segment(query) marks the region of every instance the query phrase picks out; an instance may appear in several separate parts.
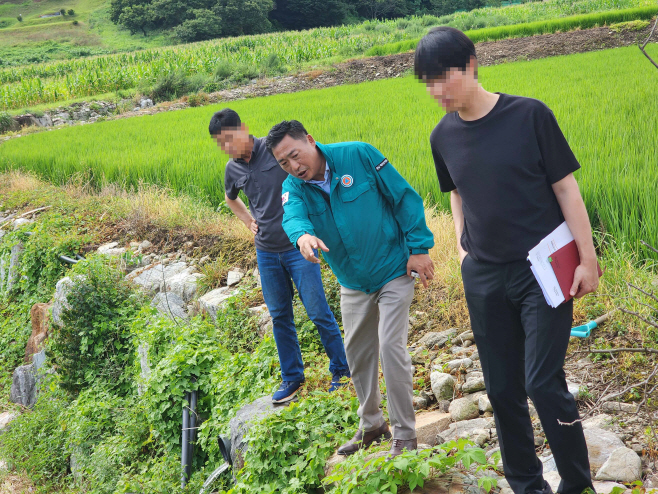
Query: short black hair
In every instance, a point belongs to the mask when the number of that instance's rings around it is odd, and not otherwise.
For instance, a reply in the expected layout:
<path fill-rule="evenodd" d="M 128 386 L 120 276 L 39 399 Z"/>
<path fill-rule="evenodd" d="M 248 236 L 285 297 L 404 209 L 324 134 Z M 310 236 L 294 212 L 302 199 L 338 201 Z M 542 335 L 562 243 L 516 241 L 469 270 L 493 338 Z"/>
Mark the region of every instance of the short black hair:
<path fill-rule="evenodd" d="M 210 120 L 209 131 L 211 136 L 217 135 L 221 133 L 223 129 L 233 129 L 241 127 L 241 121 L 239 115 L 233 110 L 229 108 L 225 108 L 215 113 Z"/>
<path fill-rule="evenodd" d="M 308 134 L 302 123 L 296 120 L 291 120 L 289 121 L 283 121 L 271 128 L 266 138 L 266 146 L 270 151 L 275 147 L 288 135 L 294 139 L 303 140 Z"/>
<path fill-rule="evenodd" d="M 464 72 L 472 57 L 476 57 L 475 45 L 462 31 L 451 27 L 441 26 L 432 29 L 420 40 L 415 51 L 414 70 L 416 77 L 423 81 L 440 77 L 451 68 L 459 68 Z"/>

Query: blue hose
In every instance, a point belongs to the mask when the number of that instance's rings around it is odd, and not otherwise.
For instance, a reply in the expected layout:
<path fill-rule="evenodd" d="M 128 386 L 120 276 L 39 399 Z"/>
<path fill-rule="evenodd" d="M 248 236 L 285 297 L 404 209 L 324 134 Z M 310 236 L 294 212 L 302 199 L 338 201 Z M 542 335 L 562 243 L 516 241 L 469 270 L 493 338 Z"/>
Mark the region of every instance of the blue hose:
<path fill-rule="evenodd" d="M 586 338 L 590 336 L 592 330 L 596 328 L 601 324 L 610 318 L 610 316 L 614 313 L 616 309 L 603 315 L 583 325 L 578 326 L 571 329 L 571 336 L 574 337 Z"/>

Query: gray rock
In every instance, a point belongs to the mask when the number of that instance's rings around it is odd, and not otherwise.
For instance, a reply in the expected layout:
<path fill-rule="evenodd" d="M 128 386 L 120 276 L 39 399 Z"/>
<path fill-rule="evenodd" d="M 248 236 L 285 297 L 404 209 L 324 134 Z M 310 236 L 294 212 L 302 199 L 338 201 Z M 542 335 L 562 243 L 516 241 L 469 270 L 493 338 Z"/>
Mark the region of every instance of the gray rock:
<path fill-rule="evenodd" d="M 231 291 L 229 287 L 223 287 L 212 291 L 199 298 L 198 300 L 200 308 L 207 313 L 213 320 L 217 320 L 217 314 L 222 308 L 230 297 L 238 293 L 238 290 Z"/>
<path fill-rule="evenodd" d="M 493 412 L 492 406 L 488 397 L 485 393 L 479 397 L 478 402 L 478 408 L 480 412 Z"/>
<path fill-rule="evenodd" d="M 433 371 L 430 376 L 432 392 L 438 401 L 453 399 L 455 379 L 449 374 Z"/>
<path fill-rule="evenodd" d="M 236 285 L 241 281 L 245 274 L 241 269 L 233 269 L 228 272 L 227 277 L 227 286 L 231 287 Z"/>
<path fill-rule="evenodd" d="M 635 413 L 637 410 L 637 405 L 628 403 L 609 401 L 610 402 L 605 402 L 601 405 L 601 409 L 607 411 L 619 411 L 629 413 Z"/>
<path fill-rule="evenodd" d="M 455 342 L 459 344 L 463 344 L 467 341 L 474 341 L 474 336 L 472 331 L 468 329 L 468 331 L 463 332 L 456 336 L 455 338 Z"/>
<path fill-rule="evenodd" d="M 33 363 L 18 367 L 14 371 L 12 384 L 10 392 L 10 401 L 21 405 L 28 408 L 32 408 L 37 400 L 38 384 L 42 375 L 41 369 L 45 360 L 45 351 L 43 350 L 33 356 Z"/>
<path fill-rule="evenodd" d="M 24 249 L 22 242 L 12 246 L 10 253 L 4 257 L 0 259 L 0 294 L 8 292 L 13 289 L 19 279 L 21 255 Z"/>
<path fill-rule="evenodd" d="M 85 277 L 80 275 L 73 278 L 68 277 L 64 277 L 57 282 L 56 286 L 52 311 L 52 320 L 54 324 L 60 327 L 64 326 L 61 318 L 62 312 L 66 309 L 70 309 L 70 305 L 68 304 L 67 297 L 71 290 L 76 284 L 84 281 Z"/>
<path fill-rule="evenodd" d="M 96 250 L 99 254 L 118 257 L 124 254 L 127 250 L 126 248 L 118 246 L 118 242 L 113 242 L 102 245 Z"/>
<path fill-rule="evenodd" d="M 26 218 L 18 218 L 13 221 L 13 229 L 16 230 L 25 225 L 30 224 L 34 222 L 34 220 Z"/>
<path fill-rule="evenodd" d="M 640 457 L 631 449 L 624 447 L 620 447 L 613 451 L 595 475 L 597 480 L 604 480 L 624 482 L 631 482 L 641 479 L 642 471 L 642 463 Z"/>
<path fill-rule="evenodd" d="M 553 492 L 557 492 L 561 479 L 558 472 L 556 471 L 547 472 L 544 476 L 545 481 L 550 485 L 553 491 Z"/>
<path fill-rule="evenodd" d="M 594 416 L 587 419 L 582 422 L 583 429 L 593 428 L 597 428 L 605 430 L 612 430 L 614 427 L 614 419 L 612 416 L 605 414 L 600 414 L 595 416 Z"/>
<path fill-rule="evenodd" d="M 616 449 L 625 447 L 623 443 L 614 433 L 593 427 L 584 430 L 585 437 L 589 454 L 590 468 L 594 476 L 608 459 L 612 453 Z"/>
<path fill-rule="evenodd" d="M 141 242 L 138 247 L 138 250 L 143 251 L 148 249 L 152 247 L 152 243 L 150 241 L 146 240 L 145 240 Z"/>
<path fill-rule="evenodd" d="M 132 272 L 126 278 L 131 281 L 140 286 L 145 290 L 149 292 L 156 293 L 163 290 L 168 279 L 182 272 L 187 268 L 187 264 L 183 262 L 175 262 L 165 265 L 158 262 Z"/>
<path fill-rule="evenodd" d="M 467 369 L 473 366 L 473 361 L 469 358 L 458 359 L 452 360 L 447 363 L 447 370 L 452 371 L 461 368 Z"/>
<path fill-rule="evenodd" d="M 543 464 L 543 472 L 546 473 L 550 472 L 557 471 L 557 469 L 555 461 L 553 456 L 552 454 L 548 456 L 539 458 Z"/>
<path fill-rule="evenodd" d="M 195 267 L 187 267 L 181 272 L 166 279 L 165 284 L 165 290 L 173 293 L 180 297 L 184 302 L 188 302 L 194 298 L 198 290 L 198 281 L 205 276 L 200 273 L 198 273 Z"/>
<path fill-rule="evenodd" d="M 486 389 L 485 388 L 485 383 L 483 377 L 473 377 L 475 378 L 470 378 L 466 380 L 462 387 L 462 391 L 465 393 L 472 393 Z"/>
<path fill-rule="evenodd" d="M 7 411 L 7 412 L 0 413 L 0 433 L 9 426 L 10 422 L 14 420 L 14 419 L 18 417 L 17 413 Z"/>
<path fill-rule="evenodd" d="M 475 429 L 490 429 L 495 427 L 495 423 L 493 418 L 477 418 L 475 419 L 451 423 L 447 430 L 440 433 L 441 438 L 439 440 L 440 443 L 455 440 L 461 437 L 469 437 Z"/>
<path fill-rule="evenodd" d="M 602 481 L 594 481 L 593 484 L 594 489 L 597 494 L 610 494 L 613 489 L 617 487 L 623 489 L 628 493 L 628 488 L 622 484 L 614 482 Z M 646 482 L 645 485 L 646 488 Z"/>
<path fill-rule="evenodd" d="M 414 396 L 413 399 L 413 406 L 415 410 L 420 410 L 425 409 L 428 407 L 429 403 L 427 399 L 427 398 L 420 396 Z"/>
<path fill-rule="evenodd" d="M 187 319 L 188 315 L 185 308 L 186 306 L 184 301 L 179 296 L 172 292 L 160 292 L 155 295 L 150 304 L 157 309 L 162 314 L 174 320 L 179 319 Z"/>
<path fill-rule="evenodd" d="M 577 384 L 567 381 L 568 391 L 571 393 L 575 400 L 578 400 L 581 390 L 581 386 Z"/>
<path fill-rule="evenodd" d="M 476 418 L 479 417 L 479 412 L 478 407 L 470 398 L 461 398 L 459 399 L 453 400 L 449 408 L 449 412 L 453 421 L 458 422 Z"/>
<path fill-rule="evenodd" d="M 274 407 L 270 395 L 259 399 L 241 408 L 237 413 L 235 417 L 230 420 L 229 425 L 231 437 L 231 455 L 233 466 L 236 471 L 242 468 L 244 464 L 244 455 L 248 447 L 248 442 L 246 438 L 249 430 L 254 424 L 259 422 L 283 407 Z"/>
<path fill-rule="evenodd" d="M 430 332 L 425 334 L 417 343 L 429 349 L 436 349 L 440 348 L 445 345 L 447 341 L 458 332 L 455 328 L 452 328 L 441 332 Z"/>
<path fill-rule="evenodd" d="M 138 395 L 142 395 L 146 391 L 146 387 L 144 383 L 146 383 L 150 377 L 151 373 L 151 370 L 148 357 L 149 344 L 146 342 L 144 342 L 139 344 L 137 349 L 140 361 L 140 374 L 142 381 L 138 383 Z"/>
<path fill-rule="evenodd" d="M 139 104 L 141 109 L 145 109 L 148 108 L 153 107 L 153 102 L 151 99 L 147 98 L 142 98 L 144 99 L 141 99 Z"/>

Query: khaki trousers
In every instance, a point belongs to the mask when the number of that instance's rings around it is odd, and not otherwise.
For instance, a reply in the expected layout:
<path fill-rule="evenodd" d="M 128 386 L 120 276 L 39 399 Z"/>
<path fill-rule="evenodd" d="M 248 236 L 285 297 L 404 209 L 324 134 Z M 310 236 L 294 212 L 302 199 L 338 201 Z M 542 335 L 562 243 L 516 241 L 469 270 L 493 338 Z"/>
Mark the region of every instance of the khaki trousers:
<path fill-rule="evenodd" d="M 383 413 L 379 407 L 381 400 L 379 385 L 379 358 L 386 383 L 388 413 L 394 438 L 406 440 L 415 438 L 415 415 L 412 402 L 413 390 L 411 359 L 407 349 L 409 311 L 414 292 L 414 279 L 404 275 L 389 282 L 373 294 L 341 287 L 341 302 L 342 316 L 345 334 L 345 347 L 347 358 L 360 406 L 358 412 L 360 419 L 360 428 L 366 431 L 374 430 L 384 423 Z"/>

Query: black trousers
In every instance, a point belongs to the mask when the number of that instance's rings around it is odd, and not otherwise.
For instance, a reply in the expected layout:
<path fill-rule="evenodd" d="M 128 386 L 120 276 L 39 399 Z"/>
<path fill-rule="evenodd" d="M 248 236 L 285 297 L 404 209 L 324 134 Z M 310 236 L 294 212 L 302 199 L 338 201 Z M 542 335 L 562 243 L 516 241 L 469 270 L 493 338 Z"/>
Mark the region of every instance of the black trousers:
<path fill-rule="evenodd" d="M 561 494 L 579 494 L 592 485 L 586 442 L 580 422 L 570 425 L 560 425 L 558 421 L 570 423 L 580 418 L 573 396 L 568 391 L 563 366 L 571 330 L 573 307 L 572 300 L 553 309 L 548 305 L 531 271 L 529 261 L 523 261 L 501 264 L 479 261 L 467 256 L 462 263 L 462 275 L 472 328 L 481 362 L 488 395 L 493 408 L 505 475 L 515 494 L 525 494 L 543 490 L 545 485 L 542 473 L 542 464 L 536 454 L 527 397 L 534 403 L 562 480 L 558 490 Z"/>

